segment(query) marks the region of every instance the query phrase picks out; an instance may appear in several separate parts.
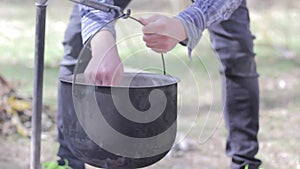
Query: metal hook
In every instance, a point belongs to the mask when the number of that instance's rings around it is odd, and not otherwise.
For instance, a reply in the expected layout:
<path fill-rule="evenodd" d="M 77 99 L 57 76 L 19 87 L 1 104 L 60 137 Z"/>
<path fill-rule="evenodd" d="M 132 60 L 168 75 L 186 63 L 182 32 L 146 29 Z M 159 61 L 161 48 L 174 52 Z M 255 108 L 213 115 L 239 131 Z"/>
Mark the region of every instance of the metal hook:
<path fill-rule="evenodd" d="M 121 18 L 125 19 L 129 18 L 131 14 L 131 10 L 129 9 L 127 9 L 126 13 L 122 14 L 125 15 Z"/>
<path fill-rule="evenodd" d="M 120 7 L 104 3 L 100 2 L 98 2 L 91 0 L 69 0 L 78 4 L 81 4 L 86 6 L 91 7 L 95 9 L 100 10 L 104 12 L 111 12 L 111 10 L 115 11 L 115 18 L 116 18 L 123 15 L 124 14 L 122 9 Z"/>

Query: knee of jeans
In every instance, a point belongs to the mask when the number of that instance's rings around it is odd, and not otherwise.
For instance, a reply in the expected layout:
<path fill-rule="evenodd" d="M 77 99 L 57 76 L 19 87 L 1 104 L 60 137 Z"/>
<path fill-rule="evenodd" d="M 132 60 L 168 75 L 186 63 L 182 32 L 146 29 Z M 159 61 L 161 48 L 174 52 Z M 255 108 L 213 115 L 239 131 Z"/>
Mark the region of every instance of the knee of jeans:
<path fill-rule="evenodd" d="M 72 75 L 74 72 L 75 65 L 68 65 L 70 66 L 66 65 L 61 65 L 59 71 L 59 77 L 68 76 L 68 75 Z"/>
<path fill-rule="evenodd" d="M 256 64 L 254 56 L 244 56 L 246 57 L 241 57 L 226 59 L 221 59 L 222 65 L 220 69 L 220 73 L 225 76 L 228 77 L 232 76 L 232 77 L 251 78 L 255 78 L 259 76 L 258 72 L 257 74 Z"/>

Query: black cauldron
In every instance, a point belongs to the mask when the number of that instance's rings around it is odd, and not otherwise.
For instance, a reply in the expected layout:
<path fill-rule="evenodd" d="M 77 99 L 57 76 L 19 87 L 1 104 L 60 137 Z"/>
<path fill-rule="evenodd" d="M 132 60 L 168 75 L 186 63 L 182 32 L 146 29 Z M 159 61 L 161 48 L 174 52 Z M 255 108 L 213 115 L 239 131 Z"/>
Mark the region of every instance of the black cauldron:
<path fill-rule="evenodd" d="M 84 162 L 94 166 L 103 168 L 120 169 L 140 168 L 151 165 L 164 157 L 172 147 L 176 137 L 177 99 L 177 87 L 178 79 L 171 76 L 151 73 L 125 73 L 122 81 L 119 86 L 97 86 L 86 83 L 82 74 L 77 74 L 75 77 L 71 76 L 64 77 L 60 79 L 62 83 L 62 93 L 65 98 L 69 98 L 68 104 L 63 104 L 63 116 L 64 134 L 67 144 L 74 155 Z"/>

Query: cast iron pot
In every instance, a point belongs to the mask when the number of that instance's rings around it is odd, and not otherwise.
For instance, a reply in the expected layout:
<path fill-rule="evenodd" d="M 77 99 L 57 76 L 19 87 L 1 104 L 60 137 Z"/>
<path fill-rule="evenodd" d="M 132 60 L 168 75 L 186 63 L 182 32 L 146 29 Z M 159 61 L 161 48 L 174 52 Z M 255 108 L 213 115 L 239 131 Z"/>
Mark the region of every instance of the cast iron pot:
<path fill-rule="evenodd" d="M 178 79 L 171 76 L 151 73 L 125 73 L 122 81 L 119 86 L 97 86 L 86 83 L 82 74 L 77 74 L 74 79 L 73 76 L 62 77 L 60 80 L 62 84 L 62 93 L 68 100 L 67 104 L 62 104 L 63 114 L 63 127 L 65 139 L 72 153 L 77 157 L 84 162 L 94 166 L 103 168 L 120 169 L 139 168 L 151 165 L 164 157 L 172 147 L 176 136 L 177 100 L 177 87 Z"/>

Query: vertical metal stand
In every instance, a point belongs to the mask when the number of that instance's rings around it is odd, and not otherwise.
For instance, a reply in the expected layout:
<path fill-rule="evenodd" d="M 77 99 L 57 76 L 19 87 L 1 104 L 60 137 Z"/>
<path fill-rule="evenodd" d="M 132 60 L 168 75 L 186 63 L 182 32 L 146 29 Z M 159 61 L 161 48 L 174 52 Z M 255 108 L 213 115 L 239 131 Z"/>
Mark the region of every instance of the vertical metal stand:
<path fill-rule="evenodd" d="M 31 154 L 30 169 L 40 169 L 40 160 L 41 140 L 41 120 L 42 110 L 43 98 L 42 100 L 43 94 L 43 83 L 44 61 L 44 57 L 45 35 L 45 28 L 46 14 L 47 0 L 37 0 L 36 4 L 36 21 L 35 44 L 35 51 L 34 74 L 34 84 L 32 110 L 32 122 L 31 145 Z"/>

